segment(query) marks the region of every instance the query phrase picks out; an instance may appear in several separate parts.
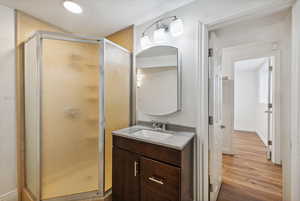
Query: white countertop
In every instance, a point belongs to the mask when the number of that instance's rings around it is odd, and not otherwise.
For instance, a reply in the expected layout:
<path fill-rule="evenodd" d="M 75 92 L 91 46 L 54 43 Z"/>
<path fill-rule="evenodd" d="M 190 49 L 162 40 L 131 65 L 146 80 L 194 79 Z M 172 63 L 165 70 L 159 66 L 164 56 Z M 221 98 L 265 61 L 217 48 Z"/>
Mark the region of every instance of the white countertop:
<path fill-rule="evenodd" d="M 183 150 L 190 140 L 192 140 L 195 135 L 195 133 L 191 132 L 171 131 L 157 131 L 160 132 L 165 132 L 169 134 L 172 134 L 172 136 L 167 138 L 168 139 L 159 140 L 155 138 L 146 138 L 140 137 L 136 135 L 132 135 L 136 132 L 143 129 L 148 130 L 153 130 L 150 128 L 145 126 L 141 126 L 137 125 L 128 128 L 120 129 L 122 130 L 112 131 L 113 135 L 122 137 L 132 139 L 149 143 L 166 147 L 172 148 L 178 150 Z"/>

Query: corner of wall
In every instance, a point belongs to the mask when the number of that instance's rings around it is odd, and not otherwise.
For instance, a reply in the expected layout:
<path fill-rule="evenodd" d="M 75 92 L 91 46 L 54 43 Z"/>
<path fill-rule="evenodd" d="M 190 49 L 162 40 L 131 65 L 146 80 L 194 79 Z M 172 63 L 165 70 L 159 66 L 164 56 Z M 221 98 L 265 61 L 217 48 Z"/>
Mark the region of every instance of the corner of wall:
<path fill-rule="evenodd" d="M 134 26 L 132 25 L 124 29 L 118 31 L 106 37 L 106 38 L 119 45 L 127 49 L 131 52 L 133 52 L 134 48 Z"/>

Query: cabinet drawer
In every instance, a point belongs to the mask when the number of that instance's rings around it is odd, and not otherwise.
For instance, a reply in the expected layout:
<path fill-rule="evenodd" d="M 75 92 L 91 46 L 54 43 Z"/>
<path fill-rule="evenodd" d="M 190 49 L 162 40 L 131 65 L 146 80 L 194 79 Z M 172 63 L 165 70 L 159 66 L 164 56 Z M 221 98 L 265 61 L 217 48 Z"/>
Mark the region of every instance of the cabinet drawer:
<path fill-rule="evenodd" d="M 166 201 L 178 201 L 180 197 L 180 168 L 169 165 L 156 161 L 142 157 L 140 161 L 141 175 L 141 201 L 147 201 L 150 199 L 149 196 L 153 196 L 153 200 L 159 200 L 154 198 L 161 198 Z"/>
<path fill-rule="evenodd" d="M 127 150 L 131 152 L 136 153 L 143 156 L 168 163 L 179 167 L 181 166 L 181 151 L 161 146 L 148 143 L 122 137 L 117 136 L 113 136 L 113 145 L 122 149 Z"/>

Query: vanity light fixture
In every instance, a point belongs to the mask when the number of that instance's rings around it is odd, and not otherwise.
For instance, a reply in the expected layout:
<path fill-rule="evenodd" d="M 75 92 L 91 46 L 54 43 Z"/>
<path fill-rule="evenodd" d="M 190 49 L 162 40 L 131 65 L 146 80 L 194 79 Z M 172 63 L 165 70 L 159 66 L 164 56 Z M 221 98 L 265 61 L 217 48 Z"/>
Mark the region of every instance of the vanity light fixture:
<path fill-rule="evenodd" d="M 176 16 L 172 16 L 170 17 L 166 17 L 158 20 L 153 23 L 147 27 L 145 29 L 140 39 L 140 42 L 142 49 L 152 44 L 151 43 L 149 36 L 146 34 L 152 27 L 156 26 L 156 28 L 153 32 L 153 42 L 156 43 L 162 43 L 167 41 L 167 32 L 170 31 L 170 32 L 173 37 L 177 37 L 183 33 L 183 21 Z"/>
<path fill-rule="evenodd" d="M 149 36 L 145 35 L 143 35 L 140 40 L 141 46 L 143 49 L 149 46 L 150 44 L 151 46 L 151 42 Z"/>
<path fill-rule="evenodd" d="M 77 14 L 79 14 L 83 12 L 83 11 L 80 5 L 77 3 L 71 0 L 65 0 L 63 3 L 64 8 L 70 12 Z"/>
<path fill-rule="evenodd" d="M 183 32 L 183 22 L 182 20 L 177 18 L 177 17 L 174 18 L 176 19 L 172 21 L 170 25 L 170 31 L 172 35 L 172 36 L 176 37 L 181 35 Z"/>
<path fill-rule="evenodd" d="M 144 75 L 140 72 L 142 71 L 138 70 L 136 80 L 137 88 L 140 88 L 142 84 L 142 82 Z"/>
<path fill-rule="evenodd" d="M 165 28 L 160 28 L 156 30 L 155 30 L 153 34 L 153 39 L 155 43 L 162 43 L 167 41 L 167 37 Z"/>

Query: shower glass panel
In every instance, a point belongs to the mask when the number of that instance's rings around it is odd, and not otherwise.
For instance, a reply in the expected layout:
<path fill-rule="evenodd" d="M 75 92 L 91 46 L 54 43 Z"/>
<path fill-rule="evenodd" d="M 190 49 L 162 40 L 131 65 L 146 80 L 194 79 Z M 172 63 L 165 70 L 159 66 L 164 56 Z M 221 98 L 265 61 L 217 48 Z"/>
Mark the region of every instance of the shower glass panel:
<path fill-rule="evenodd" d="M 128 51 L 121 48 L 107 41 L 104 48 L 105 52 L 104 66 L 105 88 L 105 155 L 105 191 L 109 190 L 112 186 L 112 131 L 117 130 L 128 127 L 130 123 L 130 81 L 131 65 L 130 54 Z"/>
<path fill-rule="evenodd" d="M 42 47 L 42 69 L 41 84 L 42 88 L 41 99 L 41 105 L 42 109 L 41 118 L 42 123 L 41 152 L 41 194 L 42 200 L 57 197 L 99 190 L 99 170 L 98 166 L 99 162 L 98 144 L 99 128 L 99 62 L 100 48 L 99 44 L 95 44 L 60 40 L 44 39 Z"/>
<path fill-rule="evenodd" d="M 48 200 L 55 201 L 70 200 L 99 199 L 107 194 L 112 187 L 112 131 L 130 126 L 130 96 L 131 54 L 123 48 L 103 38 L 98 39 L 81 37 L 68 34 L 61 34 L 41 31 L 36 33 L 25 45 L 25 132 L 25 171 L 26 185 L 23 191 L 29 191 L 28 196 L 35 201 Z"/>
<path fill-rule="evenodd" d="M 39 197 L 39 180 L 38 176 L 39 166 L 39 152 L 40 146 L 39 139 L 39 132 L 40 128 L 39 121 L 40 118 L 39 113 L 40 108 L 39 101 L 39 89 L 40 85 L 39 78 L 39 71 L 37 59 L 37 46 L 38 40 L 34 38 L 27 43 L 26 43 L 25 47 L 27 50 L 25 53 L 25 65 L 26 67 L 24 76 L 25 84 L 25 105 L 26 109 L 25 118 L 26 119 L 25 126 L 26 130 L 25 143 L 25 173 L 26 174 L 25 181 L 26 188 L 35 199 Z"/>

